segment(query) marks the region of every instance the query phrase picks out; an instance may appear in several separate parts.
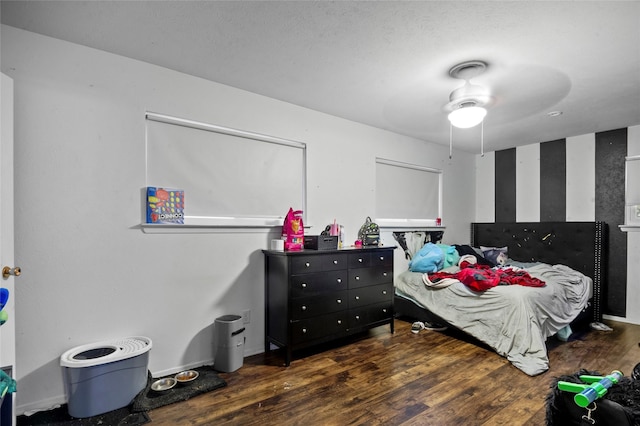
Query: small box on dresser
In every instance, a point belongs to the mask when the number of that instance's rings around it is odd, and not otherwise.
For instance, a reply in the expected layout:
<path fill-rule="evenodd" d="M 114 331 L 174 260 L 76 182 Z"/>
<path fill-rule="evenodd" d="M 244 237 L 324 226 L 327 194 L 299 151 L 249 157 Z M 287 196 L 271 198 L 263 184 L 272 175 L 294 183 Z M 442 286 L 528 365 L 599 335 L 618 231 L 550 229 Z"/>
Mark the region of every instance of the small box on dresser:
<path fill-rule="evenodd" d="M 304 249 L 321 250 L 336 250 L 338 247 L 338 236 L 320 235 L 304 235 Z"/>
<path fill-rule="evenodd" d="M 320 250 L 305 250 L 297 252 L 284 252 L 263 250 L 265 257 L 265 352 L 269 351 L 272 344 L 286 349 L 285 364 L 290 365 L 293 351 L 334 340 L 389 323 L 392 334 L 394 330 L 393 316 L 393 254 L 395 247 L 367 247 L 358 249 Z"/>

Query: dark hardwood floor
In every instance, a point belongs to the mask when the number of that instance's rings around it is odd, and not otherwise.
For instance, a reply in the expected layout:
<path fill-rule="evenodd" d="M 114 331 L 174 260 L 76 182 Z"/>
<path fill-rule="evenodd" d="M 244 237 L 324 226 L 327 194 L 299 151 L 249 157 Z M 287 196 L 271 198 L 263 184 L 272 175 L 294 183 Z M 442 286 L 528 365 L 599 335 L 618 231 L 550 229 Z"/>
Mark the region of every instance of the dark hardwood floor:
<path fill-rule="evenodd" d="M 604 374 L 616 369 L 630 376 L 634 366 L 640 362 L 640 326 L 606 321 L 614 330 L 610 332 L 592 331 L 582 333 L 578 339 L 563 343 L 552 338 L 548 341 L 551 370 L 534 377 L 525 375 L 492 351 L 468 340 L 458 333 L 425 331 L 412 335 L 408 321 L 396 320 L 396 332 L 391 334 L 388 326 L 379 327 L 350 343 L 295 359 L 288 368 L 283 366 L 282 354 L 275 351 L 268 355 L 262 354 L 246 358 L 243 367 L 235 372 L 221 374 L 229 386 L 210 393 L 151 411 L 149 415 L 154 425 L 346 425 L 351 424 L 382 425 L 545 425 L 545 398 L 554 377 L 575 372 L 582 368 L 599 371 Z"/>

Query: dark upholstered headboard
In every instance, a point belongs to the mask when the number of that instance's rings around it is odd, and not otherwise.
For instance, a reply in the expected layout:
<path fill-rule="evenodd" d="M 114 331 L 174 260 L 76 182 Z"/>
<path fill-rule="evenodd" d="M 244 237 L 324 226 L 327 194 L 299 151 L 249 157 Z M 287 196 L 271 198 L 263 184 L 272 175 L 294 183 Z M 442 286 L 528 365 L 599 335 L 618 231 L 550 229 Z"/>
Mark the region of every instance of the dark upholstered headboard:
<path fill-rule="evenodd" d="M 517 223 L 471 223 L 471 245 L 475 247 L 484 246 L 501 247 L 508 246 L 508 258 L 524 262 L 542 262 L 550 264 L 563 264 L 583 273 L 593 279 L 594 289 L 593 300 L 594 316 L 595 320 L 600 321 L 602 317 L 601 308 L 602 293 L 606 280 L 606 267 L 604 263 L 606 258 L 608 228 L 606 223 L 602 222 L 521 222 Z"/>

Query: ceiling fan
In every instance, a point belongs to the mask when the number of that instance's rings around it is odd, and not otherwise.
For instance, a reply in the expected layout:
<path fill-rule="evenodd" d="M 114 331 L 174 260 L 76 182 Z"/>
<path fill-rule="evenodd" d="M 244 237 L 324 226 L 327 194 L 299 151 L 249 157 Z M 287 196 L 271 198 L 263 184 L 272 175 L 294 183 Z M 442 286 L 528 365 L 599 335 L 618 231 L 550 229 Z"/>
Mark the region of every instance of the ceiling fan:
<path fill-rule="evenodd" d="M 450 122 L 450 159 L 452 155 L 452 139 L 453 127 L 465 129 L 473 127 L 479 124 L 483 124 L 484 119 L 487 113 L 486 107 L 490 106 L 493 101 L 490 90 L 483 86 L 471 83 L 471 79 L 484 73 L 488 66 L 486 62 L 479 60 L 472 60 L 463 62 L 452 67 L 449 71 L 449 75 L 453 78 L 464 80 L 464 84 L 452 91 L 449 97 L 449 102 L 444 106 L 445 111 L 449 113 L 448 118 Z M 483 142 L 483 127 L 481 133 L 481 155 L 484 155 Z"/>

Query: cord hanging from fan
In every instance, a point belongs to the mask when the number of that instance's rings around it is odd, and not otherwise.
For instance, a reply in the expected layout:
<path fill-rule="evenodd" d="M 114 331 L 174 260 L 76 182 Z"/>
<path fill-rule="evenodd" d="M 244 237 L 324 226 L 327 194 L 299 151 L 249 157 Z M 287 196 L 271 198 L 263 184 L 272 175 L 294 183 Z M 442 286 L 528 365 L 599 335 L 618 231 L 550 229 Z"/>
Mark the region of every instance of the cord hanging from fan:
<path fill-rule="evenodd" d="M 481 134 L 480 141 L 481 157 L 484 157 L 484 121 L 483 121 L 479 124 L 481 124 Z M 452 123 L 450 121 L 450 132 L 449 155 L 449 159 L 452 159 L 452 148 L 453 144 L 452 141 L 453 127 L 454 127 Z"/>

